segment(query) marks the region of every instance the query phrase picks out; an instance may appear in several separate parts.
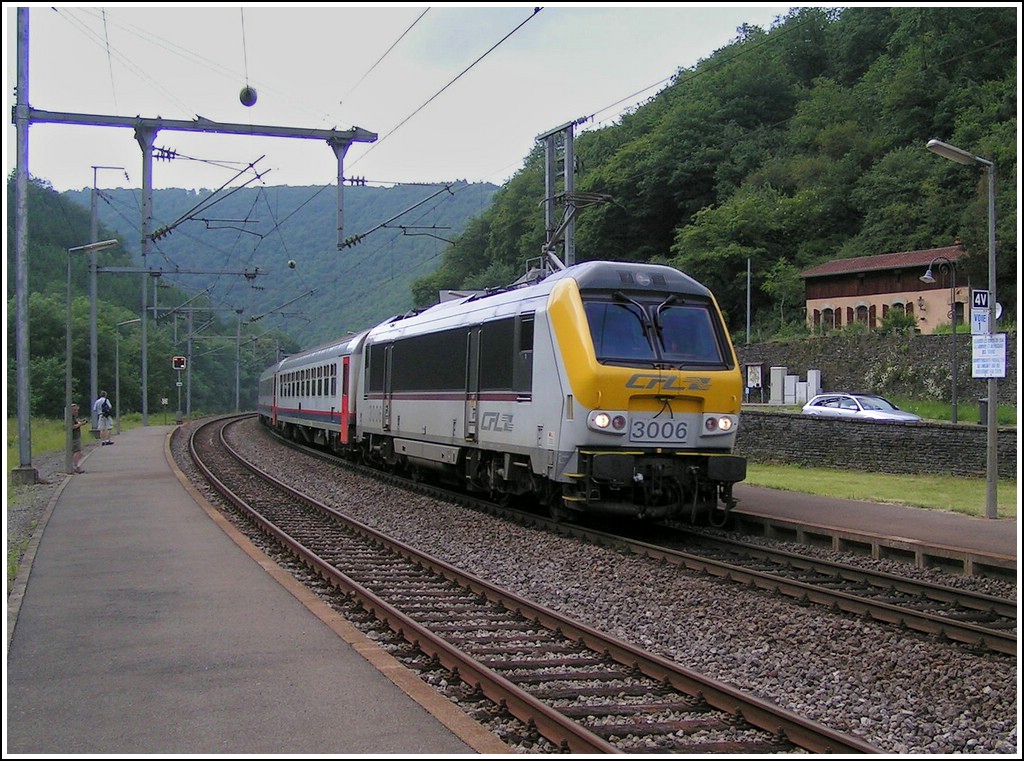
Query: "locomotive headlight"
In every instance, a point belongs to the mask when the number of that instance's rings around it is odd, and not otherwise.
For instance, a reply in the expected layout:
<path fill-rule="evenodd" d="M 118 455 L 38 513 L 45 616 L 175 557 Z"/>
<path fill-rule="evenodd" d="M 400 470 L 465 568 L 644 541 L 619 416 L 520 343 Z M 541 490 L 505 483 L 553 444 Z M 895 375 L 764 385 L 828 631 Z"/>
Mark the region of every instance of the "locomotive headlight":
<path fill-rule="evenodd" d="M 705 416 L 704 423 L 705 433 L 710 435 L 719 434 L 726 434 L 732 431 L 735 426 L 735 422 L 733 418 L 729 416 L 718 416 L 711 415 Z"/>
<path fill-rule="evenodd" d="M 627 425 L 627 419 L 625 413 L 604 411 L 592 411 L 588 416 L 587 424 L 590 429 L 600 432 L 606 433 L 621 434 L 625 432 Z"/>

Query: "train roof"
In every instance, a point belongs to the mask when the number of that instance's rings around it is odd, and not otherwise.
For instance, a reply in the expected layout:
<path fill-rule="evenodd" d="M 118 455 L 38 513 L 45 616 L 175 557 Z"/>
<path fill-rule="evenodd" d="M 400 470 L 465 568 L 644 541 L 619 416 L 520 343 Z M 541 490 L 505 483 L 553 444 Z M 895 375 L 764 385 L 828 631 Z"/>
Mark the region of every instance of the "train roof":
<path fill-rule="evenodd" d="M 667 265 L 618 261 L 590 261 L 578 264 L 556 272 L 541 282 L 554 281 L 570 277 L 576 280 L 581 289 L 614 290 L 648 290 L 662 292 L 666 290 L 710 297 L 711 291 L 691 277 L 676 269 Z"/>
<path fill-rule="evenodd" d="M 295 366 L 303 366 L 309 363 L 343 355 L 351 352 L 351 346 L 361 340 L 368 333 L 367 329 L 356 333 L 351 333 L 346 336 L 291 355 L 283 359 L 273 367 L 283 372 Z"/>
<path fill-rule="evenodd" d="M 371 329 L 371 333 L 386 332 L 392 328 L 399 329 L 406 325 L 420 324 L 446 319 L 472 311 L 476 313 L 492 309 L 495 315 L 508 310 L 502 308 L 509 304 L 517 304 L 525 300 L 547 296 L 557 283 L 568 278 L 575 280 L 581 290 L 620 290 L 638 294 L 648 290 L 657 293 L 671 292 L 710 297 L 711 291 L 691 277 L 670 266 L 657 264 L 609 261 L 591 261 L 567 267 L 544 277 L 525 277 L 519 284 L 496 290 L 472 293 L 461 298 L 447 300 L 418 311 L 392 317 Z"/>
<path fill-rule="evenodd" d="M 636 294 L 651 291 L 657 293 L 671 292 L 711 297 L 711 291 L 688 275 L 668 265 L 619 261 L 589 261 L 573 265 L 544 276 L 538 270 L 510 287 L 471 293 L 461 298 L 446 300 L 426 308 L 391 317 L 366 330 L 290 356 L 273 367 L 285 372 L 290 368 L 350 353 L 355 345 L 369 334 L 384 333 L 422 325 L 452 320 L 453 326 L 460 321 L 456 317 L 472 312 L 479 316 L 482 311 L 494 317 L 515 312 L 509 307 L 525 300 L 546 297 L 557 283 L 569 278 L 576 281 L 581 290 L 622 290 Z"/>

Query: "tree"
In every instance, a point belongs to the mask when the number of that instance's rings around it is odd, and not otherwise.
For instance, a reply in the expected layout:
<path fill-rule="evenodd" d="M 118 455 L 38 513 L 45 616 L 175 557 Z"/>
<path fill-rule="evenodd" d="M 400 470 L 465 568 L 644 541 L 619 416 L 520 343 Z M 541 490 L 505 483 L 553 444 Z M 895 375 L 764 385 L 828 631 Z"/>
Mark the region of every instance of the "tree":
<path fill-rule="evenodd" d="M 787 323 L 787 309 L 791 312 L 797 311 L 798 305 L 803 305 L 805 288 L 803 279 L 798 268 L 789 263 L 786 259 L 782 258 L 774 263 L 765 275 L 761 286 L 762 290 L 770 296 L 778 306 L 780 327 Z M 803 315 L 797 314 L 797 319 Z"/>

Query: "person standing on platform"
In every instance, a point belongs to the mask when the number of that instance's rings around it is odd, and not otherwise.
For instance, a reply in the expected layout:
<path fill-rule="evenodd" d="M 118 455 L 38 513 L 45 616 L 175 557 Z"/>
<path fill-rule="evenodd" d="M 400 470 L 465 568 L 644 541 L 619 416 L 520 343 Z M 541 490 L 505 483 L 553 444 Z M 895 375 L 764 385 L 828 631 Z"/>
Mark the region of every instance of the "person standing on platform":
<path fill-rule="evenodd" d="M 79 465 L 82 455 L 82 450 L 81 429 L 86 423 L 86 421 L 78 418 L 79 410 L 79 405 L 72 403 L 70 410 L 71 414 L 72 442 L 72 454 L 73 472 L 77 474 L 85 473 Z"/>
<path fill-rule="evenodd" d="M 97 425 L 99 432 L 102 445 L 109 445 L 115 443 L 111 440 L 112 418 L 112 408 L 105 391 L 101 391 L 93 406 L 93 412 L 97 420 Z"/>

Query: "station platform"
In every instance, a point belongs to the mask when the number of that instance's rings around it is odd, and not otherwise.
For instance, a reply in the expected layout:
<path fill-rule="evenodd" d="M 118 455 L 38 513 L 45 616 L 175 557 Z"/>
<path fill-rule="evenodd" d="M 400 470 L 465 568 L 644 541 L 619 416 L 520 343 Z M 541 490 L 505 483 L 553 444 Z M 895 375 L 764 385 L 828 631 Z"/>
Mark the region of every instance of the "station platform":
<path fill-rule="evenodd" d="M 1009 518 L 994 519 L 893 504 L 884 504 L 832 498 L 738 484 L 734 490 L 739 502 L 736 510 L 747 514 L 789 518 L 806 524 L 827 526 L 939 545 L 954 546 L 978 552 L 1016 556 L 1021 538 L 1017 519 Z"/>
<path fill-rule="evenodd" d="M 303 755 L 460 755 L 509 752 L 509 748 L 415 676 L 265 557 L 209 506 L 175 466 L 169 449 L 171 426 L 150 426 L 122 432 L 114 446 L 89 448 L 82 464 L 86 473 L 67 477 L 50 504 L 43 532 L 37 532 L 9 599 L 5 702 L 5 758 L 19 754 Z"/>
<path fill-rule="evenodd" d="M 923 566 L 943 567 L 954 573 L 994 573 L 1003 578 L 1016 575 L 1021 538 L 1018 518 L 988 518 L 909 506 L 824 497 L 775 489 L 762 488 L 740 483 L 733 490 L 739 504 L 732 510 L 741 528 L 750 532 L 757 525 L 776 538 L 785 538 L 787 533 L 833 542 L 834 548 L 854 551 L 861 548 L 880 558 L 899 559 Z"/>

